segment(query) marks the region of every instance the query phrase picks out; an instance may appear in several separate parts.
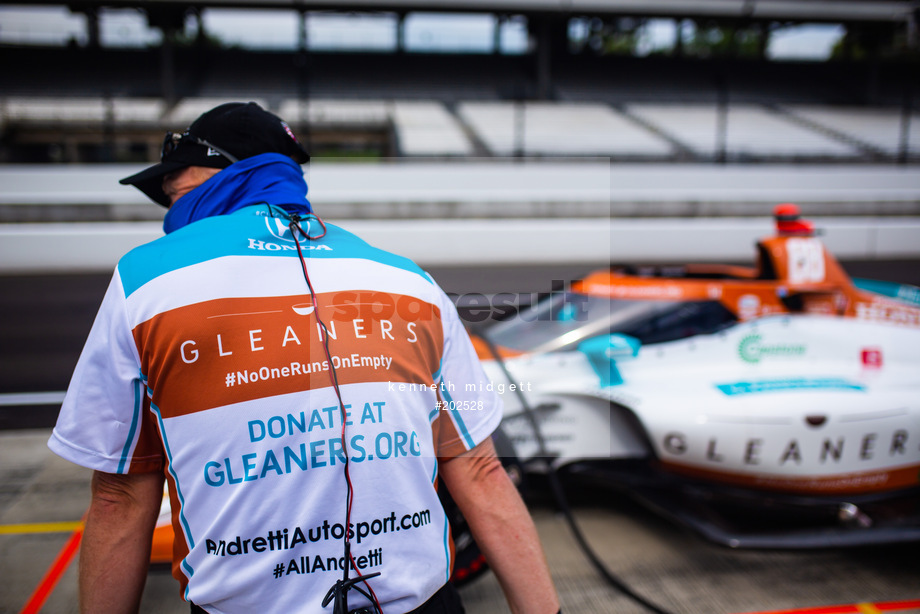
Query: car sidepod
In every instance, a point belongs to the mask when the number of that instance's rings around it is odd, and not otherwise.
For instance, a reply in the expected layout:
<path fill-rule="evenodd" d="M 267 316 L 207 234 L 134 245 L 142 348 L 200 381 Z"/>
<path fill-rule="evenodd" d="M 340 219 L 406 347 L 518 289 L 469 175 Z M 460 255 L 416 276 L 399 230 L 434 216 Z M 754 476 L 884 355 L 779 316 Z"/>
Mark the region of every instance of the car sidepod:
<path fill-rule="evenodd" d="M 716 333 L 641 347 L 635 354 L 614 358 L 606 371 L 590 352 L 576 351 L 521 356 L 484 364 L 507 406 L 502 426 L 524 462 L 546 455 L 556 467 L 630 491 L 655 509 L 725 545 L 743 547 L 824 547 L 920 539 L 920 332 L 917 328 L 831 316 L 785 315 L 752 320 Z M 900 506 L 893 515 L 882 505 Z"/>

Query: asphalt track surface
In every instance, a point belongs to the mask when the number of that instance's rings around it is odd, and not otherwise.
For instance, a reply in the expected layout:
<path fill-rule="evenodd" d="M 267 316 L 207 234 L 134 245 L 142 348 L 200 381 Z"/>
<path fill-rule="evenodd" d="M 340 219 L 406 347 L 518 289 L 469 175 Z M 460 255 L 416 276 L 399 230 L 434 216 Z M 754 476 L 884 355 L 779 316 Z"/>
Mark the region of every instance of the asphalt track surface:
<path fill-rule="evenodd" d="M 636 591 L 671 614 L 685 614 L 802 611 L 814 614 L 900 612 L 920 614 L 920 543 L 836 550 L 792 551 L 738 551 L 707 543 L 701 538 L 654 515 L 622 495 L 571 486 L 569 493 L 581 531 L 608 568 Z M 76 562 L 80 533 L 80 520 L 88 502 L 89 471 L 55 457 L 45 446 L 58 407 L 53 404 L 0 406 L 0 579 L 0 614 L 33 612 L 76 613 Z M 0 277 L 0 393 L 63 391 L 106 286 L 108 275 Z M 544 490 L 534 488 L 526 495 L 566 612 L 635 614 L 648 611 L 604 583 L 577 545 L 565 520 Z M 447 291 L 477 299 L 473 294 L 516 293 L 526 299 L 552 290 L 554 282 L 575 279 L 591 267 L 569 266 L 537 269 L 433 270 Z M 143 614 L 188 612 L 168 571 L 151 570 L 140 609 Z M 469 613 L 508 612 L 496 579 L 488 573 L 461 589 Z M 852 275 L 920 284 L 920 263 L 914 262 L 843 263 Z"/>

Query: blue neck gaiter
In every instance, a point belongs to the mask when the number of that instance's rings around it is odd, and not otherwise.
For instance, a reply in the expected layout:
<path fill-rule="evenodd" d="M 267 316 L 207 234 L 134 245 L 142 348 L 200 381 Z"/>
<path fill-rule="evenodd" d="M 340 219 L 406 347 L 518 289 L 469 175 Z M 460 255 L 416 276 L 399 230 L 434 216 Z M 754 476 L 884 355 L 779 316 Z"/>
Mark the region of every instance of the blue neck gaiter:
<path fill-rule="evenodd" d="M 168 234 L 196 221 L 209 217 L 228 214 L 250 205 L 266 203 L 280 207 L 289 213 L 307 214 L 313 212 L 306 196 L 308 188 L 300 166 L 289 157 L 274 153 L 267 153 L 244 159 L 231 165 L 176 201 L 167 212 L 164 221 L 164 231 Z"/>

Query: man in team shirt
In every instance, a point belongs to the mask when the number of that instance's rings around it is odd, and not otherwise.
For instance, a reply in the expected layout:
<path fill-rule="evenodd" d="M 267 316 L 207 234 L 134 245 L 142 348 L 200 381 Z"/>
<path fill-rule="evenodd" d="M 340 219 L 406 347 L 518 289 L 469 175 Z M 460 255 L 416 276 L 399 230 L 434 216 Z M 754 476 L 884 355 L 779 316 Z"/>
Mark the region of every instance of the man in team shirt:
<path fill-rule="evenodd" d="M 182 134 L 167 134 L 160 163 L 124 180 L 169 209 L 163 222 L 166 236 L 129 252 L 119 263 L 73 377 L 49 446 L 62 457 L 93 469 L 92 496 L 81 552 L 80 593 L 82 612 L 135 612 L 147 574 L 151 534 L 166 479 L 171 501 L 175 539 L 173 572 L 194 612 L 312 612 L 333 611 L 336 581 L 357 579 L 355 591 L 338 590 L 352 608 L 378 608 L 386 612 L 462 612 L 459 598 L 448 581 L 454 549 L 435 487 L 440 477 L 465 515 L 514 612 L 555 613 L 560 607 L 533 523 L 495 454 L 490 437 L 502 417 L 499 398 L 486 390 L 484 374 L 452 304 L 431 278 L 411 261 L 375 248 L 313 215 L 300 165 L 310 158 L 285 122 L 253 103 L 228 103 L 203 114 Z"/>

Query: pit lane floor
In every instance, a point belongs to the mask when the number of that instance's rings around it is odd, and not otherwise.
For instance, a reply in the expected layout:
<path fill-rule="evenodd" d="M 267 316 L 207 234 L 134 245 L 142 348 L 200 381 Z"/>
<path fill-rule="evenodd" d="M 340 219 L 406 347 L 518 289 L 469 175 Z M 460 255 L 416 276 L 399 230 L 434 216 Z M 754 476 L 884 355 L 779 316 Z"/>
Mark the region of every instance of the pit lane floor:
<path fill-rule="evenodd" d="M 761 551 L 735 551 L 712 545 L 647 513 L 644 509 L 612 495 L 573 491 L 572 502 L 581 530 L 609 568 L 641 595 L 674 614 L 698 614 L 789 611 L 805 608 L 822 608 L 805 614 L 902 612 L 920 614 L 920 544 L 901 544 L 884 547 L 805 552 Z M 45 446 L 50 429 L 0 431 L 0 579 L 0 613 L 46 612 L 54 614 L 76 612 L 76 557 L 68 564 L 67 555 L 75 553 L 74 532 L 88 503 L 89 472 L 57 458 Z M 528 501 L 548 557 L 565 612 L 637 614 L 647 611 L 606 585 L 577 546 L 565 522 L 546 497 L 537 495 Z M 140 610 L 142 614 L 185 614 L 189 609 L 179 596 L 177 585 L 167 571 L 152 570 L 149 577 Z M 468 613 L 499 613 L 508 611 L 495 577 L 488 573 L 461 589 Z M 43 606 L 39 608 L 36 591 L 49 592 Z"/>

